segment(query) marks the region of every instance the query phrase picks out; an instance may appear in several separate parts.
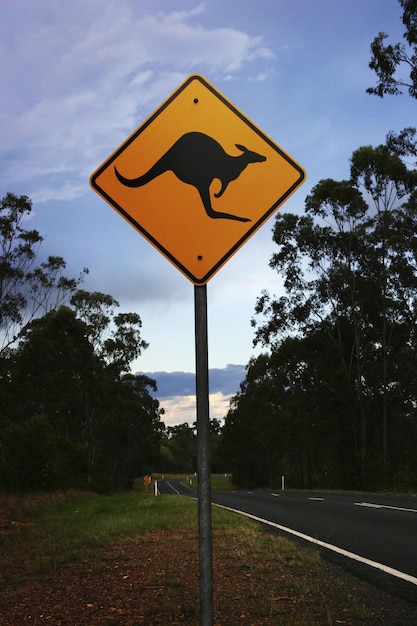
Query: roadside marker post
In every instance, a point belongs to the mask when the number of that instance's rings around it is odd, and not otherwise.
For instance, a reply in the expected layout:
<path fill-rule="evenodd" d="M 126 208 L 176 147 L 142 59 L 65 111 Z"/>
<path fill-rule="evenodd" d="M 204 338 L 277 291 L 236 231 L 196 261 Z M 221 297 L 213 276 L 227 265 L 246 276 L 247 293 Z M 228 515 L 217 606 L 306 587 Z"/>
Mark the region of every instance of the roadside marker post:
<path fill-rule="evenodd" d="M 104 162 L 90 177 L 91 187 L 194 284 L 198 482 L 200 598 L 200 626 L 213 626 L 213 583 L 210 463 L 207 302 L 207 283 L 214 275 L 305 181 L 305 170 L 202 76 L 193 74 L 183 82 Z"/>

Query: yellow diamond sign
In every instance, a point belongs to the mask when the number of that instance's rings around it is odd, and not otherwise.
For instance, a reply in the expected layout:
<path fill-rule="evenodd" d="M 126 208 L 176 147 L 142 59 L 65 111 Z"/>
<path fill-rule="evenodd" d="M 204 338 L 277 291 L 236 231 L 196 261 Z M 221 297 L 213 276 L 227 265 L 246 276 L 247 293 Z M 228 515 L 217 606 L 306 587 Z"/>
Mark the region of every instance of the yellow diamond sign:
<path fill-rule="evenodd" d="M 92 188 L 101 196 L 196 285 L 204 285 L 305 180 L 305 171 L 281 147 L 276 144 L 202 76 L 192 75 L 144 122 L 139 126 L 93 174 L 90 180 Z"/>

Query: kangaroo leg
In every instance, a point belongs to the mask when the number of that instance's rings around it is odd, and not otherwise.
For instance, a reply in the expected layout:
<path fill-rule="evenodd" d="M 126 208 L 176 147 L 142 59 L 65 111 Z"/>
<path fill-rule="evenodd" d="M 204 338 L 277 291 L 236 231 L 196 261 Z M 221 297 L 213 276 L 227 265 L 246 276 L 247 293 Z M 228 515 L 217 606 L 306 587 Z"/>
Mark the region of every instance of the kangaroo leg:
<path fill-rule="evenodd" d="M 246 218 L 229 214 L 227 213 L 215 211 L 212 207 L 210 198 L 209 189 L 204 188 L 202 189 L 198 189 L 205 209 L 208 216 L 214 219 L 218 218 L 229 219 L 244 222 L 252 221 L 248 218 Z"/>
<path fill-rule="evenodd" d="M 229 180 L 227 182 L 221 181 L 221 187 L 220 191 L 214 194 L 215 197 L 218 198 L 222 196 L 226 189 L 228 185 Z"/>

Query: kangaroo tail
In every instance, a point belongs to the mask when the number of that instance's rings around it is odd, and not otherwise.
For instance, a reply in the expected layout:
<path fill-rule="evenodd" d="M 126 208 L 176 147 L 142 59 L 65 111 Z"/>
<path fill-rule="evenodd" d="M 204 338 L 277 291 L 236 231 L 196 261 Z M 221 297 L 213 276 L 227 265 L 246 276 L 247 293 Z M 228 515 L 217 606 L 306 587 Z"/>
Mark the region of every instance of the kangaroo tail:
<path fill-rule="evenodd" d="M 115 174 L 120 183 L 126 186 L 136 188 L 145 185 L 158 175 L 158 174 L 153 171 L 154 167 L 143 175 L 137 178 L 131 179 L 125 177 L 118 171 L 116 167 L 114 167 Z"/>

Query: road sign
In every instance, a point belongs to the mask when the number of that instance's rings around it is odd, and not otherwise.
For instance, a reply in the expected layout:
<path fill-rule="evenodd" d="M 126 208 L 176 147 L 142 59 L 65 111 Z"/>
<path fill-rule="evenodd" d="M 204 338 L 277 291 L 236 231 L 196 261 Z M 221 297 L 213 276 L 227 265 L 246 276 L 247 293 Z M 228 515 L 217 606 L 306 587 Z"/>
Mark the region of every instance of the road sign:
<path fill-rule="evenodd" d="M 196 285 L 204 285 L 305 180 L 305 173 L 302 167 L 296 162 L 202 76 L 192 75 L 142 124 L 121 145 L 92 175 L 90 181 L 92 188 L 101 196 Z"/>

